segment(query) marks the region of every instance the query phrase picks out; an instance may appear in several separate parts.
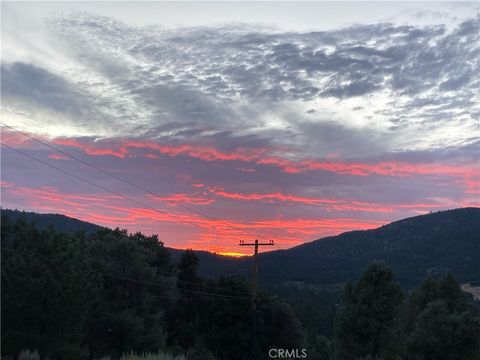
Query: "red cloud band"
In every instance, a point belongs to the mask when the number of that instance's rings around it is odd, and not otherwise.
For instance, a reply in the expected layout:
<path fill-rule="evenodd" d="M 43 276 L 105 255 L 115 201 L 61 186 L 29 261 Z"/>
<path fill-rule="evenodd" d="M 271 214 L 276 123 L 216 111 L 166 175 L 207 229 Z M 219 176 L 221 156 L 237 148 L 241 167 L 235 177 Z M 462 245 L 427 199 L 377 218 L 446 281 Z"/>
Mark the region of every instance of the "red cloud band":
<path fill-rule="evenodd" d="M 239 148 L 229 152 L 219 150 L 212 146 L 201 146 L 189 144 L 174 145 L 170 144 L 161 144 L 151 141 L 144 141 L 124 139 L 111 139 L 95 141 L 87 138 L 56 138 L 51 141 L 58 145 L 77 148 L 91 156 L 113 156 L 119 158 L 142 156 L 146 158 L 155 159 L 160 155 L 171 157 L 185 156 L 205 161 L 237 161 L 258 166 L 274 166 L 286 173 L 302 173 L 314 171 L 326 171 L 342 175 L 361 176 L 377 175 L 395 177 L 406 177 L 418 175 L 433 176 L 448 176 L 458 178 L 466 193 L 475 194 L 480 193 L 480 170 L 477 165 L 453 165 L 437 163 L 414 163 L 394 161 L 384 161 L 375 163 L 355 162 L 347 162 L 336 159 L 323 160 L 311 159 L 292 160 L 275 154 L 280 149 L 254 148 Z M 24 139 L 19 135 L 7 130 L 2 132 L 2 142 L 12 145 L 27 147 L 32 146 L 31 142 Z M 141 153 L 141 150 L 147 150 L 149 153 Z M 256 170 L 250 167 L 249 171 Z"/>
<path fill-rule="evenodd" d="M 214 251 L 237 251 L 236 246 L 238 240 L 257 235 L 267 237 L 273 237 L 285 246 L 291 246 L 313 238 L 334 234 L 353 229 L 368 229 L 383 225 L 386 221 L 365 220 L 348 218 L 314 219 L 265 219 L 247 223 L 241 220 L 225 219 L 208 219 L 183 212 L 175 212 L 175 217 L 147 208 L 129 207 L 124 199 L 109 195 L 88 195 L 62 192 L 50 187 L 33 188 L 27 187 L 19 187 L 12 183 L 1 183 L 9 197 L 14 196 L 24 202 L 24 206 L 42 210 L 48 212 L 58 212 L 87 221 L 111 227 L 126 226 L 132 231 L 138 229 L 150 229 L 150 233 L 159 232 L 162 239 L 166 239 L 168 246 L 174 246 L 179 245 Z M 204 229 L 194 228 L 187 223 L 193 223 Z"/>
<path fill-rule="evenodd" d="M 79 140 L 57 138 L 52 141 L 59 145 L 74 147 L 83 150 L 86 154 L 94 156 L 103 156 L 108 155 L 123 158 L 130 156 L 143 156 L 153 158 L 152 154 L 136 154 L 128 149 L 145 150 L 152 151 L 165 156 L 174 157 L 182 155 L 206 161 L 237 161 L 259 165 L 275 166 L 287 173 L 299 173 L 322 170 L 339 174 L 359 176 L 379 175 L 386 176 L 437 175 L 460 177 L 469 182 L 478 184 L 479 172 L 475 166 L 457 166 L 433 163 L 415 163 L 387 161 L 374 163 L 350 162 L 344 162 L 340 160 L 333 160 L 325 161 L 312 159 L 292 160 L 268 154 L 274 153 L 277 149 L 255 148 L 238 148 L 232 152 L 221 151 L 213 147 L 209 147 L 186 144 L 179 145 L 161 144 L 150 141 L 141 141 L 114 139 L 109 141 L 83 142 Z M 99 147 L 100 143 L 111 146 L 109 147 Z"/>
<path fill-rule="evenodd" d="M 323 205 L 328 209 L 340 211 L 382 212 L 392 212 L 399 209 L 408 209 L 412 210 L 425 209 L 435 209 L 443 207 L 445 204 L 433 203 L 392 204 L 383 204 L 350 200 L 344 200 L 324 198 L 309 197 L 285 194 L 279 192 L 271 193 L 254 193 L 248 194 L 232 192 L 228 192 L 220 188 L 209 188 L 209 191 L 218 196 L 236 200 L 255 201 L 278 202 L 285 202 L 298 203 L 306 205 Z"/>

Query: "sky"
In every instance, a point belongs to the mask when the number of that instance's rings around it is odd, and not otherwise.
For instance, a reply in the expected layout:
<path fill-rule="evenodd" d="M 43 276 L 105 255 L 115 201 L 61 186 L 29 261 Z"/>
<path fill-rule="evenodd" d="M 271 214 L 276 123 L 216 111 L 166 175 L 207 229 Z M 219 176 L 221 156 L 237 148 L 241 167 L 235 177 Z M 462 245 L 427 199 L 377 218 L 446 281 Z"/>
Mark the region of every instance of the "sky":
<path fill-rule="evenodd" d="M 66 215 L 102 225 L 155 234 L 169 247 L 202 249 L 229 254 L 250 252 L 237 243 L 256 239 L 276 242 L 275 251 L 346 231 L 375 228 L 395 220 L 439 210 L 480 205 L 479 11 L 477 2 L 124 2 L 2 2 L 1 116 L 2 120 L 1 177 L 1 207 Z"/>

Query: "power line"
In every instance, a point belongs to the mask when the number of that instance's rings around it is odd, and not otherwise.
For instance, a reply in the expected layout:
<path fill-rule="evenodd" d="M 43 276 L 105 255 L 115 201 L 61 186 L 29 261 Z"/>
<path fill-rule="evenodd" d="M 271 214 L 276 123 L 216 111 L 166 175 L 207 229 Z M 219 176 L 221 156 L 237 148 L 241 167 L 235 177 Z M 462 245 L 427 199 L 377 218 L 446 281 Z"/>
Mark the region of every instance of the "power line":
<path fill-rule="evenodd" d="M 39 162 L 54 169 L 84 182 L 88 184 L 99 188 L 103 190 L 125 199 L 133 202 L 141 206 L 151 208 L 152 210 L 160 212 L 177 219 L 183 222 L 185 222 L 184 220 L 172 214 L 170 214 L 162 210 L 151 207 L 148 205 L 138 201 L 129 197 L 108 189 L 102 186 L 69 172 L 62 169 L 56 166 L 43 161 L 28 154 L 12 147 L 3 143 L 0 144 L 0 145 L 23 155 L 31 159 Z M 203 230 L 204 228 L 192 222 L 187 222 L 190 224 L 200 228 Z"/>
<path fill-rule="evenodd" d="M 41 160 L 23 152 L 8 145 L 1 143 L 0 145 L 19 153 L 31 159 L 39 162 L 54 169 L 66 174 L 93 186 L 95 186 L 103 190 L 111 193 L 133 202 L 140 205 L 165 214 L 169 216 L 173 217 L 183 222 L 185 222 L 184 220 L 174 215 L 142 203 L 136 200 L 110 190 L 102 186 L 85 179 L 62 169 L 51 164 L 45 162 Z M 188 222 L 188 223 L 197 227 L 203 230 L 204 228 L 192 222 Z M 236 292 L 235 290 L 230 292 Z"/>
<path fill-rule="evenodd" d="M 181 218 L 181 217 L 171 214 L 166 211 L 156 208 L 124 195 L 117 192 L 109 189 L 103 186 L 81 177 L 42 160 L 32 156 L 22 151 L 1 142 L 1 146 L 5 147 L 20 154 L 45 165 L 56 170 L 83 182 L 115 195 L 132 202 L 136 204 L 166 215 L 176 219 L 183 223 L 187 223 L 194 226 L 204 230 L 204 227 L 195 223 Z"/>
<path fill-rule="evenodd" d="M 245 229 L 233 226 L 224 220 L 214 217 L 180 203 L 177 201 L 163 198 L 163 196 L 146 188 L 103 169 L 91 163 L 77 157 L 61 149 L 39 139 L 33 136 L 7 124 L 0 122 L 4 126 L 47 147 L 83 164 L 84 165 L 92 168 L 104 174 L 138 189 L 163 200 L 172 203 L 209 220 L 213 220 L 226 226 L 236 231 L 240 231 L 244 233 L 255 237 L 260 234 L 254 233 Z M 263 238 L 271 239 L 262 235 Z"/>
<path fill-rule="evenodd" d="M 229 289 L 225 289 L 221 287 L 220 287 L 205 285 L 205 288 L 218 290 L 231 292 L 232 293 L 244 294 L 248 294 L 248 292 L 239 290 Z M 177 278 L 177 283 L 192 284 L 197 284 L 198 286 L 198 283 L 189 281 L 182 280 L 178 280 Z"/>
<path fill-rule="evenodd" d="M 133 202 L 141 206 L 149 208 L 177 219 L 182 222 L 186 222 L 186 221 L 172 214 L 170 214 L 162 210 L 155 208 L 124 195 L 106 188 L 91 181 L 83 178 L 75 174 L 69 172 L 56 166 L 39 159 L 28 154 L 3 143 L 0 145 L 9 149 L 38 162 L 44 165 L 52 168 L 63 173 L 72 177 L 88 184 L 96 187 L 132 202 Z M 187 222 L 190 224 L 200 228 L 203 230 L 203 227 L 191 222 Z M 245 293 L 239 291 L 229 290 L 230 292 Z M 220 287 L 216 289 L 221 289 Z"/>
<path fill-rule="evenodd" d="M 236 231 L 240 231 L 246 234 L 255 235 L 254 233 L 244 229 L 235 227 L 226 222 L 184 205 L 168 199 L 164 199 L 161 195 L 107 171 L 95 165 L 81 159 L 37 138 L 19 130 L 7 124 L 0 122 L 4 126 L 49 148 L 98 171 L 113 178 L 161 199 L 168 202 L 176 204 L 185 209 L 210 220 L 213 220 L 224 224 L 228 227 Z M 49 163 L 43 161 L 17 149 L 2 143 L 2 145 L 25 156 L 30 158 L 63 173 L 94 186 L 142 206 L 167 215 L 180 221 L 197 227 L 204 230 L 204 227 L 192 222 L 183 219 L 160 209 L 152 207 L 129 197 L 116 192 L 71 173 Z M 286 273 L 275 266 L 280 271 L 285 274 Z M 273 239 L 269 241 L 273 244 Z M 274 244 L 279 247 L 280 246 L 276 243 Z"/>
<path fill-rule="evenodd" d="M 148 205 L 112 190 L 106 188 L 91 181 L 69 172 L 35 157 L 28 154 L 20 150 L 14 148 L 6 144 L 2 143 L 0 145 L 38 162 L 44 165 L 52 168 L 76 179 L 84 182 L 88 184 L 115 195 L 139 205 L 161 213 L 174 218 L 184 223 L 195 226 L 203 230 L 204 230 L 204 227 L 189 221 L 183 219 L 175 215 L 169 213 L 160 209 L 155 208 L 149 205 Z M 245 294 L 245 292 L 238 291 L 232 290 L 228 290 L 228 291 L 237 293 L 241 293 Z M 286 273 L 275 266 L 275 268 L 285 274 Z M 213 289 L 213 287 L 209 287 Z"/>
<path fill-rule="evenodd" d="M 258 264 L 258 250 L 259 246 L 273 246 L 275 242 L 271 241 L 267 243 L 262 243 L 255 239 L 254 243 L 246 243 L 242 241 L 240 242 L 239 246 L 253 246 L 254 248 L 253 262 L 252 281 L 252 294 L 251 298 L 252 314 L 252 323 L 251 346 L 251 355 L 253 360 L 257 359 L 257 321 L 256 317 L 257 307 L 257 286 Z"/>
<path fill-rule="evenodd" d="M 208 299 L 201 299 L 198 298 L 193 301 L 247 301 L 244 299 L 224 299 L 220 298 Z M 151 295 L 151 297 L 156 298 L 172 300 L 183 301 L 189 301 L 192 299 L 177 297 L 178 298 L 172 297 L 168 297 L 153 295 Z"/>
<path fill-rule="evenodd" d="M 165 289 L 182 291 L 197 294 L 210 296 L 229 299 L 240 299 L 244 301 L 251 301 L 251 297 L 247 296 L 237 296 L 225 294 L 213 293 L 201 290 L 187 289 L 182 289 L 177 287 L 173 287 L 160 284 L 153 282 L 140 280 L 116 274 L 102 272 L 94 270 L 83 270 L 75 269 L 78 271 L 83 273 L 87 273 L 100 275 L 109 277 L 150 286 L 157 287 Z M 42 258 L 46 258 L 31 251 L 29 252 L 21 251 L 7 247 L 1 246 L 2 250 L 13 252 L 19 254 L 26 255 L 30 254 Z M 54 266 L 54 264 L 43 262 L 44 265 L 50 266 Z"/>

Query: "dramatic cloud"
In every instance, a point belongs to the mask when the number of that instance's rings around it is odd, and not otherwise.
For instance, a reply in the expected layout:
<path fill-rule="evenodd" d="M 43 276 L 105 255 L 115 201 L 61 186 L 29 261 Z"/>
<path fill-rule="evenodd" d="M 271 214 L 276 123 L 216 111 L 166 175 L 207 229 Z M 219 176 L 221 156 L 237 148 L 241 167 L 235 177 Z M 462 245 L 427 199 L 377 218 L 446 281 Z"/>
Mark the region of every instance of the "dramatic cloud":
<path fill-rule="evenodd" d="M 2 128 L 2 143 L 140 202 L 144 207 L 109 195 L 48 168 L 9 149 L 2 148 L 2 206 L 61 212 L 110 226 L 126 226 L 131 230 L 164 233 L 168 245 L 236 252 L 235 241 L 259 234 L 276 238 L 286 246 L 351 229 L 371 228 L 406 216 L 453 207 L 479 205 L 480 187 L 480 135 L 479 76 L 480 68 L 479 21 L 475 17 L 451 22 L 446 14 L 425 11 L 410 13 L 411 25 L 388 22 L 364 23 L 331 30 L 298 32 L 248 25 L 169 28 L 158 25 L 136 25 L 86 12 L 72 11 L 53 14 L 44 19 L 42 47 L 23 40 L 12 30 L 8 34 L 19 41 L 7 42 L 8 60 L 1 62 L 2 113 L 4 122 L 113 174 L 112 178 L 8 128 Z M 437 22 L 418 24 L 430 17 Z M 118 176 L 138 186 L 119 181 Z M 168 212 L 155 212 L 152 207 Z"/>

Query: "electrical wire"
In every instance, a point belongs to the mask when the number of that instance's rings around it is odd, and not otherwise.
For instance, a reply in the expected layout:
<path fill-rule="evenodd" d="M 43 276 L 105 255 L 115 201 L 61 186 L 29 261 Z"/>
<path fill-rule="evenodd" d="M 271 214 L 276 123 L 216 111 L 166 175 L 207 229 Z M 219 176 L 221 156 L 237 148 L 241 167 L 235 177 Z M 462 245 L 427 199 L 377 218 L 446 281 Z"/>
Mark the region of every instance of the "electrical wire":
<path fill-rule="evenodd" d="M 178 216 L 168 213 L 168 212 L 151 206 L 112 190 L 81 177 L 42 160 L 28 154 L 22 151 L 3 143 L 0 144 L 0 145 L 42 164 L 83 182 L 98 188 L 112 194 L 120 197 L 143 207 L 145 207 L 155 211 L 171 217 L 183 223 L 187 223 L 194 226 L 204 230 L 204 227 L 195 223 L 185 220 Z"/>
<path fill-rule="evenodd" d="M 82 270 L 76 269 L 76 271 L 84 273 L 101 275 L 127 281 L 164 289 L 175 290 L 197 294 L 216 297 L 221 298 L 232 299 L 251 300 L 251 297 L 247 296 L 240 297 L 240 296 L 229 295 L 225 294 L 213 293 L 201 290 L 187 289 L 183 289 L 181 288 L 168 286 L 149 281 L 145 281 L 128 277 L 121 275 L 109 273 L 102 272 L 94 270 Z M 8 251 L 27 256 L 29 254 L 34 255 L 38 258 L 43 256 L 30 252 L 21 251 L 7 247 L 1 246 L 2 250 Z M 44 261 L 43 264 L 49 266 L 49 265 L 54 266 L 54 264 L 50 264 Z"/>
<path fill-rule="evenodd" d="M 203 217 L 209 220 L 212 220 L 224 225 L 236 231 L 240 231 L 246 234 L 256 237 L 258 234 L 252 232 L 232 225 L 224 220 L 214 217 L 180 203 L 177 201 L 163 198 L 163 196 L 144 187 L 136 184 L 115 174 L 105 170 L 91 163 L 77 157 L 63 150 L 37 138 L 14 127 L 0 121 L 0 124 L 51 149 L 60 153 L 72 159 L 81 163 L 117 180 L 136 188 L 160 199 L 174 204 Z M 273 240 L 263 235 L 261 237 L 269 240 Z"/>
<path fill-rule="evenodd" d="M 246 234 L 256 236 L 256 234 L 244 229 L 235 227 L 223 220 L 214 217 L 169 199 L 164 199 L 161 195 L 107 171 L 95 165 L 81 159 L 41 140 L 17 129 L 7 124 L 0 122 L 4 126 L 47 147 L 96 170 L 117 180 L 125 183 L 149 194 L 168 202 L 173 203 L 183 208 L 207 219 L 219 222 L 236 231 L 240 231 Z M 143 207 L 148 208 L 176 219 L 183 223 L 189 224 L 204 230 L 205 227 L 181 218 L 166 211 L 148 205 L 112 190 L 108 189 L 89 180 L 83 178 L 44 161 L 3 143 L 1 145 L 9 149 L 25 156 L 72 177 L 110 193 L 125 199 Z M 281 249 L 279 245 L 275 243 L 278 248 Z M 282 269 L 282 273 L 286 274 Z"/>

